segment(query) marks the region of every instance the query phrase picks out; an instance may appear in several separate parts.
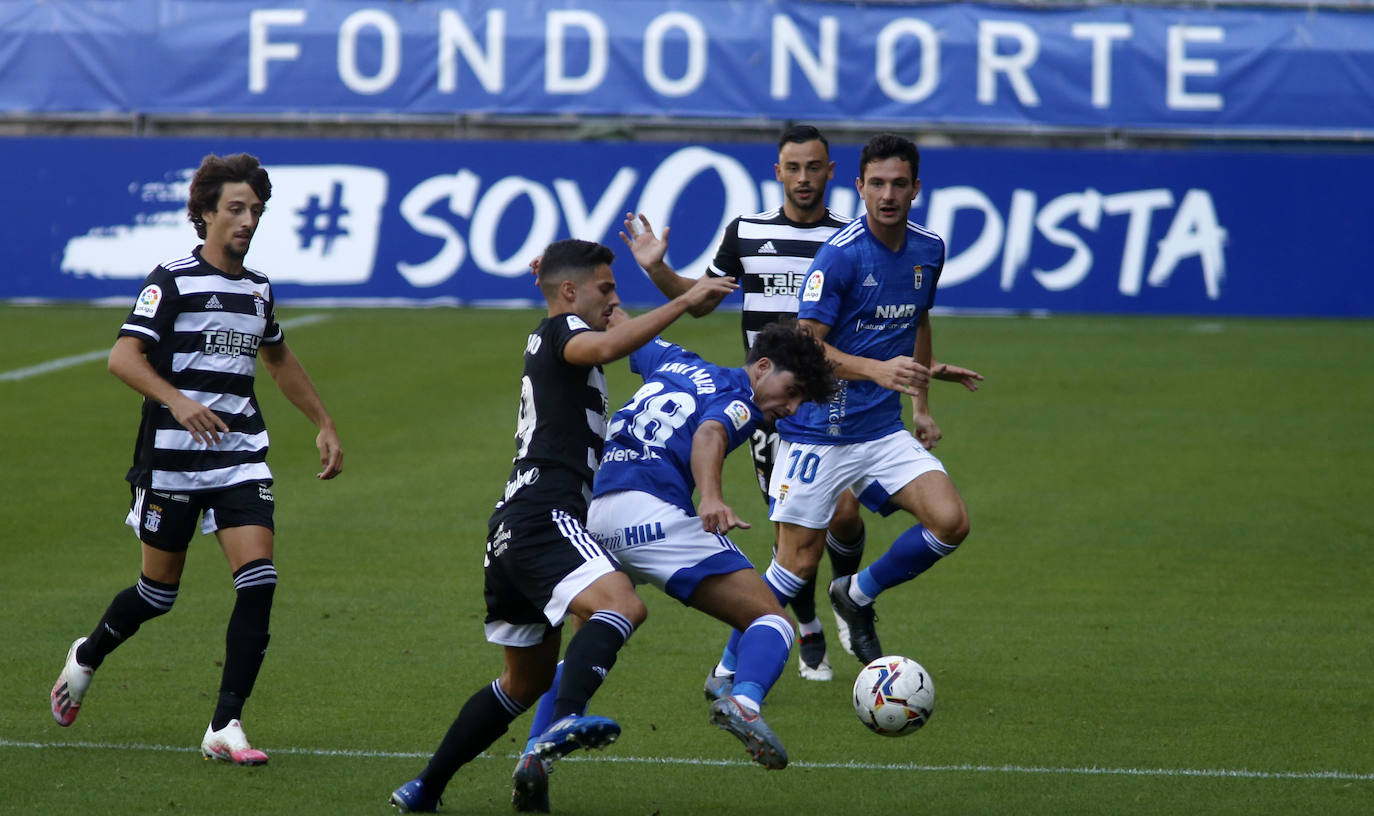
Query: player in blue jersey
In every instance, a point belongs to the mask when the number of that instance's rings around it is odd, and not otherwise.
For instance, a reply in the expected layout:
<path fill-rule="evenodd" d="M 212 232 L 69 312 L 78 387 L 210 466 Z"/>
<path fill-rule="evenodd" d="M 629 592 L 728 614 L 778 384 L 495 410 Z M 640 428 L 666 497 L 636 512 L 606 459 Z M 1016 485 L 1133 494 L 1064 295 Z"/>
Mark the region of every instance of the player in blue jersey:
<path fill-rule="evenodd" d="M 867 214 L 841 229 L 817 252 L 802 289 L 798 315 L 801 326 L 825 342 L 828 357 L 836 366 L 841 387 L 826 405 L 805 405 L 796 416 L 778 423 L 782 444 L 770 485 L 771 519 L 779 524 L 778 561 L 782 568 L 803 579 L 813 576 L 825 544 L 825 532 L 839 494 L 850 488 L 868 508 L 887 514 L 900 507 L 920 522 L 898 537 L 884 554 L 856 575 L 836 579 L 830 586 L 831 603 L 848 624 L 854 653 L 864 664 L 884 654 L 874 627 L 873 601 L 880 592 L 914 578 L 953 550 L 968 536 L 969 522 L 964 503 L 940 461 L 931 452 L 942 435 L 929 410 L 928 387 L 933 354 L 929 313 L 946 256 L 941 237 L 908 221 L 909 210 L 919 190 L 919 154 L 913 142 L 886 133 L 871 139 L 862 152 L 857 186 Z M 913 427 L 909 433 L 902 420 L 902 393 L 913 398 Z"/>
<path fill-rule="evenodd" d="M 749 527 L 723 499 L 720 474 L 727 453 L 750 439 L 753 432 L 795 413 L 804 400 L 826 401 L 836 386 L 822 344 L 793 325 L 772 324 L 759 334 L 743 368 L 722 368 L 660 338 L 630 355 L 631 369 L 644 378 L 644 385 L 612 418 L 588 516 L 587 530 L 637 583 L 651 583 L 675 599 L 742 630 L 733 694 L 712 703 L 711 721 L 739 738 L 755 761 L 773 770 L 787 765 L 786 751 L 758 712 L 764 697 L 784 669 L 793 641 L 793 624 L 768 585 L 725 534 L 732 529 Z M 528 752 L 517 764 L 513 802 L 517 810 L 546 812 L 549 763 Z M 531 739 L 549 716 L 552 692 L 539 704 Z"/>
<path fill-rule="evenodd" d="M 816 251 L 850 219 L 825 207 L 826 194 L 834 169 L 826 137 L 814 127 L 795 123 L 781 133 L 774 173 L 783 190 L 782 206 L 754 215 L 739 216 L 727 227 L 716 254 L 704 273 L 709 276 L 733 275 L 740 281 L 743 298 L 741 323 L 746 351 L 756 333 L 773 321 L 795 320 L 801 288 Z M 798 672 L 803 679 L 825 682 L 833 678 L 824 631 L 815 607 L 815 576 L 803 582 L 781 569 L 771 567 L 765 580 L 785 587 L 798 623 Z M 679 274 L 665 263 L 668 229 L 659 238 L 644 215 L 628 218 L 621 236 L 656 286 L 669 298 L 687 290 L 696 280 Z M 855 574 L 862 562 L 866 533 L 857 498 L 847 490 L 840 495 L 825 539 L 834 577 Z M 777 432 L 759 430 L 749 445 L 765 502 L 779 444 Z M 733 638 L 706 680 L 706 688 L 718 691 L 729 687 L 736 663 Z M 931 365 L 931 378 L 960 382 L 971 391 L 977 389 L 981 374 L 958 366 L 936 362 Z M 836 616 L 836 630 L 844 650 L 852 652 L 843 618 Z M 708 312 L 718 304 L 711 300 L 697 311 Z"/>

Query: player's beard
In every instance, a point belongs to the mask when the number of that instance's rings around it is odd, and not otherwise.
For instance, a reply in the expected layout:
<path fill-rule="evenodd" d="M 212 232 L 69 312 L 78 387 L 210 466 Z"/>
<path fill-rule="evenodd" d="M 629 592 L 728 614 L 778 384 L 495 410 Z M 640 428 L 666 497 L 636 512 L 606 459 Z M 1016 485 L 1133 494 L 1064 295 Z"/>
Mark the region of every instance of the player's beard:
<path fill-rule="evenodd" d="M 223 250 L 226 256 L 233 258 L 241 262 L 245 259 L 248 251 L 251 247 L 252 236 L 249 235 L 242 251 L 239 250 L 235 243 L 234 237 L 224 243 Z"/>
<path fill-rule="evenodd" d="M 801 220 L 806 221 L 817 220 L 813 217 L 823 208 L 825 188 L 811 188 L 812 197 L 809 203 L 803 203 L 796 198 L 792 190 L 787 190 L 786 197 L 788 202 L 795 210 L 807 216 Z"/>

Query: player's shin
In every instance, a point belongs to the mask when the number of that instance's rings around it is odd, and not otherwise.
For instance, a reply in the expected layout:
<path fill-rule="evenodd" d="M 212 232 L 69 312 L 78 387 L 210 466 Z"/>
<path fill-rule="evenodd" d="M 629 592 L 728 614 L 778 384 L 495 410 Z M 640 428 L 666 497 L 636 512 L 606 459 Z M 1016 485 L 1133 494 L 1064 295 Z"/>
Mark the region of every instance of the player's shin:
<path fill-rule="evenodd" d="M 911 580 L 928 569 L 945 556 L 957 549 L 942 542 L 920 524 L 909 529 L 897 538 L 886 553 L 856 575 L 851 587 L 864 596 L 855 600 L 863 604 L 869 603 L 883 591 Z"/>
<path fill-rule="evenodd" d="M 563 673 L 564 661 L 559 661 L 550 687 L 539 699 L 535 707 L 524 752 L 532 751 L 537 737 L 541 735 L 554 721 L 555 700 Z"/>
<path fill-rule="evenodd" d="M 418 777 L 436 799 L 441 794 L 457 770 L 490 746 L 507 731 L 511 722 L 527 708 L 504 692 L 498 681 L 494 681 L 467 700 L 426 767 Z"/>
<path fill-rule="evenodd" d="M 764 697 L 780 676 L 787 661 L 793 642 L 793 631 L 791 623 L 784 616 L 769 614 L 756 618 L 742 634 L 739 644 L 738 664 L 733 691 L 735 697 L 742 698 L 756 710 L 761 704 Z"/>
<path fill-rule="evenodd" d="M 589 701 L 616 662 L 618 652 L 634 631 L 634 624 L 625 616 L 610 610 L 601 610 L 591 615 L 587 622 L 571 639 L 565 652 L 563 674 L 558 686 L 553 718 L 557 721 L 571 714 L 579 714 L 586 710 Z"/>
<path fill-rule="evenodd" d="M 278 576 L 271 559 L 257 559 L 244 565 L 233 574 L 237 597 L 226 632 L 226 653 L 218 703 L 211 724 L 213 730 L 223 729 L 231 720 L 241 718 L 245 701 L 251 694 L 264 659 L 270 637 L 269 630 L 270 614 Z"/>
<path fill-rule="evenodd" d="M 178 584 L 165 584 L 141 575 L 138 583 L 117 594 L 88 638 L 77 650 L 77 661 L 92 669 L 98 668 L 106 656 L 138 631 L 142 624 L 169 611 L 172 607 L 178 594 Z"/>
<path fill-rule="evenodd" d="M 862 560 L 866 541 L 866 531 L 861 527 L 857 538 L 851 541 L 843 541 L 836 537 L 833 532 L 827 531 L 826 546 L 834 576 L 839 577 L 853 574 L 858 571 Z"/>

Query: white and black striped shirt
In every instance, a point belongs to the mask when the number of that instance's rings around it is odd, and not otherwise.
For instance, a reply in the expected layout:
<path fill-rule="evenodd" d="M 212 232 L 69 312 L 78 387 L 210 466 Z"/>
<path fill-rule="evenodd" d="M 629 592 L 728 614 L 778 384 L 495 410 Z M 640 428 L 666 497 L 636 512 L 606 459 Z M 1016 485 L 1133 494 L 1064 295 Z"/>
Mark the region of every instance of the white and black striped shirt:
<path fill-rule="evenodd" d="M 784 215 L 781 207 L 755 215 L 738 217 L 728 226 L 714 259 L 706 271 L 710 276 L 735 276 L 743 294 L 742 332 L 746 349 L 751 346 L 755 336 L 768 325 L 782 318 L 796 318 L 799 293 L 814 255 L 829 238 L 849 221 L 827 209 L 821 221 L 804 224 L 793 221 Z"/>
<path fill-rule="evenodd" d="M 574 313 L 545 318 L 528 337 L 524 355 L 520 406 L 515 437 L 516 449 L 512 471 L 490 521 L 492 530 L 503 519 L 527 516 L 547 517 L 550 508 L 560 509 L 584 521 L 603 449 L 606 430 L 607 388 L 603 367 L 576 365 L 565 360 L 564 349 L 570 338 L 593 329 Z"/>
<path fill-rule="evenodd" d="M 214 490 L 251 482 L 271 482 L 272 476 L 266 462 L 269 444 L 267 430 L 253 389 L 259 345 L 283 343 L 284 336 L 276 321 L 269 279 L 252 269 L 235 278 L 205 262 L 198 246 L 189 257 L 161 264 L 149 275 L 131 312 L 118 333 L 144 340 L 147 358 L 157 373 L 188 397 L 212 409 L 230 428 L 214 446 L 196 442 L 165 405 L 145 398 L 133 465 L 126 477 L 135 486 L 177 492 Z"/>

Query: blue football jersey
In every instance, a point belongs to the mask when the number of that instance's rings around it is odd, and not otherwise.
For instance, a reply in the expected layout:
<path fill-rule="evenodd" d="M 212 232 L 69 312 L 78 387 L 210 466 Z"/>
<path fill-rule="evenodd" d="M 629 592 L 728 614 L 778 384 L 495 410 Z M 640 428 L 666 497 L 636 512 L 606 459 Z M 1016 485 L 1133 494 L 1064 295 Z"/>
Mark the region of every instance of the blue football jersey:
<path fill-rule="evenodd" d="M 810 267 L 800 298 L 799 319 L 812 319 L 831 327 L 826 341 L 847 354 L 882 360 L 913 353 L 920 316 L 934 305 L 936 288 L 945 258 L 945 244 L 939 236 L 908 221 L 904 246 L 895 253 L 873 235 L 864 216 L 838 231 L 818 252 Z M 901 395 L 870 381 L 841 380 L 835 397 L 826 404 L 803 403 L 796 416 L 779 421 L 778 430 L 783 439 L 818 444 L 845 444 L 876 439 L 903 428 Z"/>
<path fill-rule="evenodd" d="M 764 416 L 752 400 L 753 393 L 747 372 L 741 368 L 725 368 L 711 364 L 692 352 L 658 338 L 630 355 L 631 370 L 644 377 L 644 383 L 631 400 L 612 417 L 599 471 L 594 482 L 594 496 L 625 489 L 644 491 L 683 509 L 690 515 L 697 514 L 692 499 L 695 483 L 690 466 L 693 436 L 703 422 L 715 419 L 725 428 L 728 437 L 727 452 L 747 440 Z"/>

